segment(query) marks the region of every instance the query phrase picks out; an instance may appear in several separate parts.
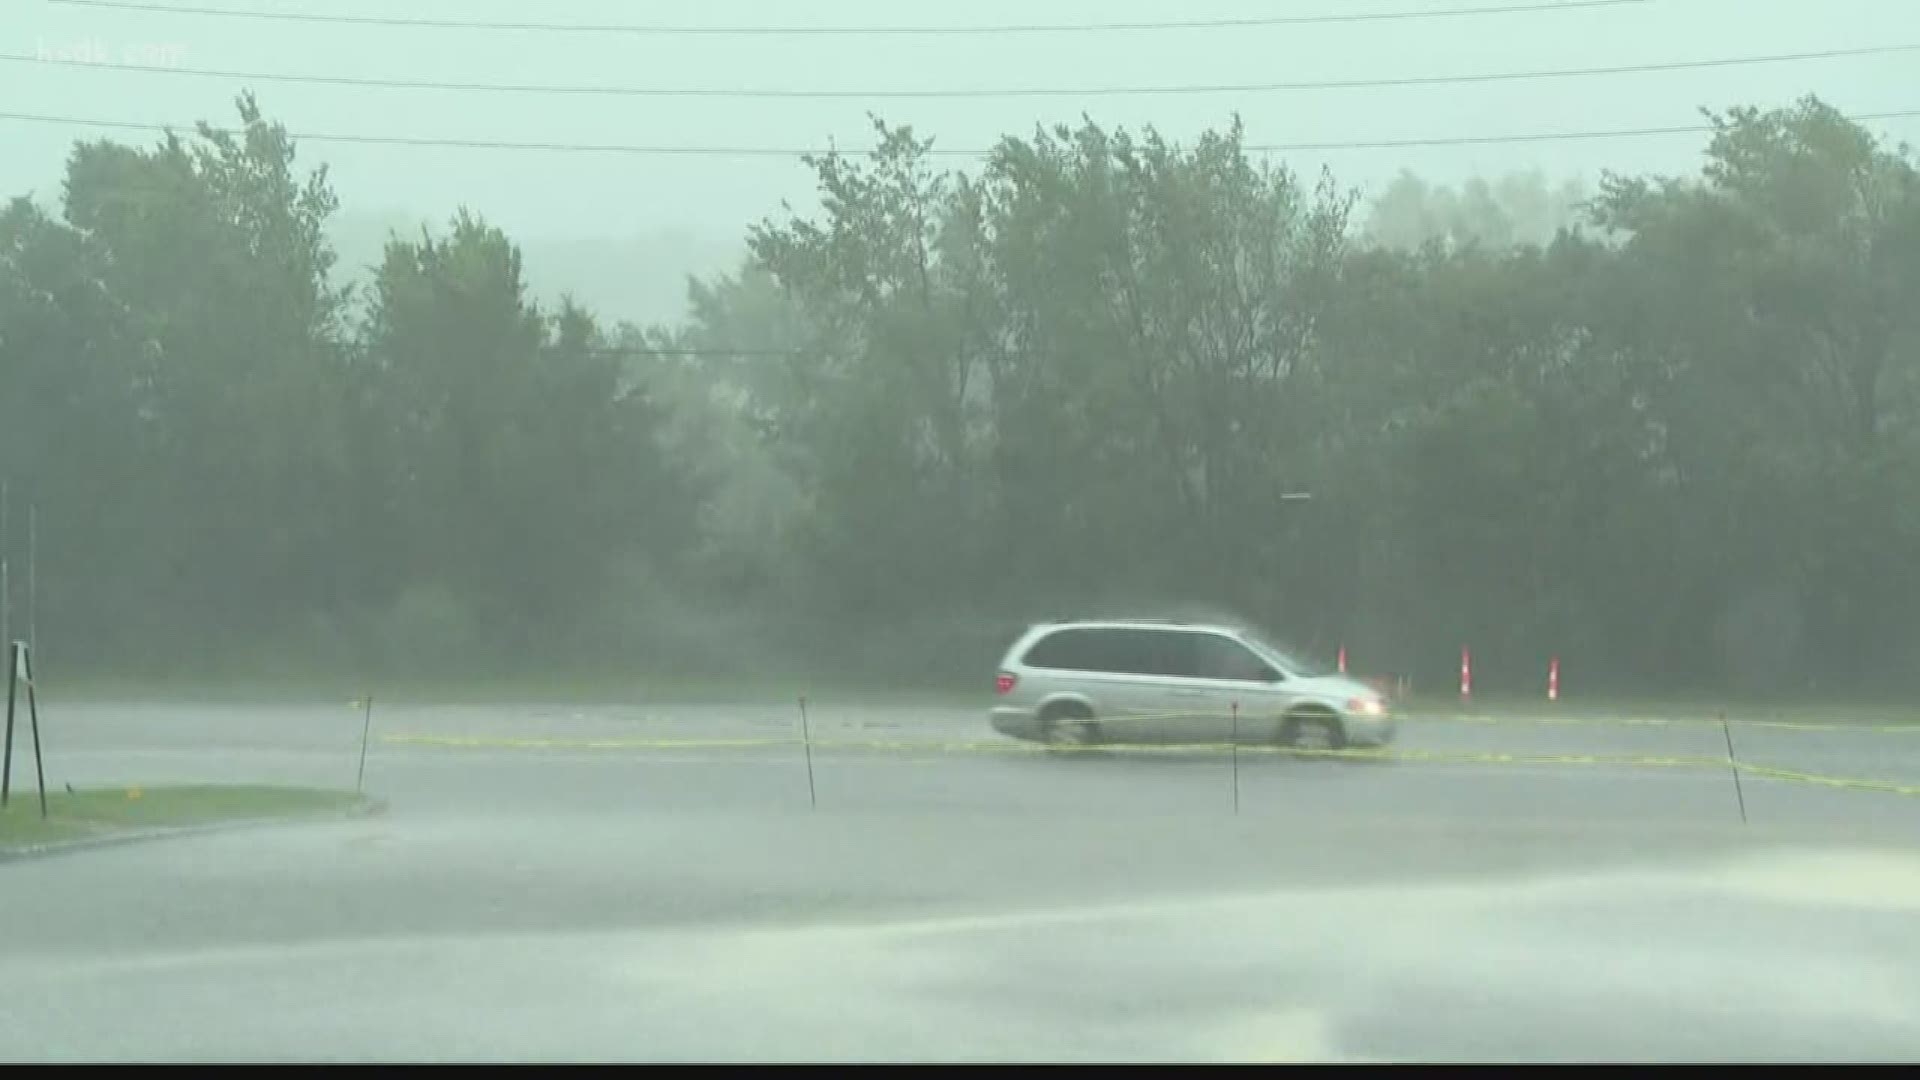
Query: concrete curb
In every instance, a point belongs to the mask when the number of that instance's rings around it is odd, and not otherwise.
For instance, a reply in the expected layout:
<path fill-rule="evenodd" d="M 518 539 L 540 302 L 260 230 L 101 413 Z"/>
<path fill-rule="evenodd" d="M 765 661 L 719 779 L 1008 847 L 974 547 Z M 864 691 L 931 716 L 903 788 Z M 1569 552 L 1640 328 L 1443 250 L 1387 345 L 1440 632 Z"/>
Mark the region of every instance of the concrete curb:
<path fill-rule="evenodd" d="M 367 799 L 358 805 L 337 811 L 319 811 L 288 816 L 238 819 L 195 825 L 160 827 L 93 837 L 26 845 L 0 846 L 0 864 L 171 838 L 181 838 L 270 826 L 334 820 L 347 820 L 385 815 L 389 807 L 384 799 Z"/>

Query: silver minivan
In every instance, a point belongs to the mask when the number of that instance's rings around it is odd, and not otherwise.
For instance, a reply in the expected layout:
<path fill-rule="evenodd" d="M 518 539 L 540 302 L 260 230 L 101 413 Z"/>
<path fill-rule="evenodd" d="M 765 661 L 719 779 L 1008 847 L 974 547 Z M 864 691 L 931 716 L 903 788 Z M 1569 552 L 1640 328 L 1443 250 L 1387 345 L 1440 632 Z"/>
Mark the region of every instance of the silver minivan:
<path fill-rule="evenodd" d="M 1224 625 L 1142 621 L 1080 621 L 1034 624 L 1008 649 L 996 678 L 997 701 L 990 714 L 991 727 L 1004 734 L 1066 748 L 1102 744 L 1259 742 L 1305 749 L 1335 750 L 1353 746 L 1382 746 L 1392 739 L 1395 728 L 1385 697 L 1371 687 L 1341 675 L 1320 671 L 1246 630 Z"/>

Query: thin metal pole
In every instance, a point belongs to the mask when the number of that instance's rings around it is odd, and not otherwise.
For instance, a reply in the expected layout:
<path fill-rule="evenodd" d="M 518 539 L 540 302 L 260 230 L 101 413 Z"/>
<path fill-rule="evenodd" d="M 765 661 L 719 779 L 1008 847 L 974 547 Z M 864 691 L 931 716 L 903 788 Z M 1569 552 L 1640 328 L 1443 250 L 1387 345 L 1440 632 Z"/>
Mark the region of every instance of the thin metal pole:
<path fill-rule="evenodd" d="M 28 509 L 27 564 L 27 641 L 29 649 L 37 654 L 37 584 L 36 561 L 37 539 L 37 504 L 30 501 Z"/>
<path fill-rule="evenodd" d="M 48 816 L 47 798 L 40 736 L 37 717 L 37 694 L 30 667 L 27 674 L 26 684 L 38 790 L 40 815 L 43 820 Z"/>
<path fill-rule="evenodd" d="M 10 797 L 11 754 L 12 750 L 19 669 L 20 649 L 19 644 L 9 642 L 7 646 L 9 656 L 8 669 L 8 690 L 4 742 L 4 751 L 0 753 L 0 807 L 6 807 Z"/>
<path fill-rule="evenodd" d="M 373 698 L 369 693 L 364 699 L 363 708 L 363 734 L 359 757 L 359 763 L 356 778 L 356 793 L 363 792 L 364 774 L 370 730 L 371 714 Z"/>
<path fill-rule="evenodd" d="M 1235 815 L 1239 814 L 1240 804 L 1238 781 L 1238 718 L 1239 706 L 1237 700 L 1232 703 L 1231 713 L 1232 725 L 1230 751 L 1232 759 L 1232 773 L 1233 807 Z"/>
<path fill-rule="evenodd" d="M 0 477 L 0 647 L 11 649 L 12 638 L 11 629 L 11 598 L 9 572 L 10 535 L 10 481 Z"/>
<path fill-rule="evenodd" d="M 799 711 L 803 732 L 803 742 L 809 790 L 810 809 L 817 809 L 817 797 L 813 767 L 811 759 L 810 730 L 806 698 L 803 694 L 798 700 Z"/>
<path fill-rule="evenodd" d="M 1720 717 L 1726 742 L 1730 767 L 1739 805 L 1741 819 L 1744 825 L 1748 823 L 1747 812 L 1745 808 L 1740 772 L 1736 757 L 1728 723 L 1723 711 Z"/>

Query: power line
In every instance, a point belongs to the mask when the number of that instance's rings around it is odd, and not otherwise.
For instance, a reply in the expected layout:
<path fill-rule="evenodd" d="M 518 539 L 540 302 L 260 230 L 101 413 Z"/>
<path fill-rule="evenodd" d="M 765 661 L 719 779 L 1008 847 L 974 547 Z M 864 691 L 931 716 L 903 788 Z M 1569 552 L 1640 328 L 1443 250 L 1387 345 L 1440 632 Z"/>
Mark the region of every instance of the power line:
<path fill-rule="evenodd" d="M 295 22 L 457 30 L 489 31 L 731 36 L 763 35 L 996 35 L 1089 32 L 1125 32 L 1244 29 L 1264 27 L 1353 23 L 1549 12 L 1646 4 L 1655 0 L 1568 0 L 1358 13 L 1139 22 L 952 26 L 844 25 L 678 26 L 667 24 L 580 24 L 433 19 L 416 17 L 275 12 L 221 7 L 165 5 L 124 0 L 45 0 L 54 4 L 159 14 L 222 17 Z"/>
<path fill-rule="evenodd" d="M 666 155 L 744 157 L 780 157 L 795 158 L 828 151 L 801 148 L 653 146 L 622 144 L 594 144 L 559 142 L 526 142 L 331 133 L 290 133 L 289 137 L 303 141 L 432 148 L 553 152 L 589 152 L 637 155 Z M 113 129 L 161 132 L 195 131 L 199 124 L 183 125 L 4 112 L 0 112 L 0 120 L 62 124 Z M 243 134 L 245 130 L 207 125 L 214 133 Z M 938 152 L 944 154 L 968 153 L 948 150 Z"/>
<path fill-rule="evenodd" d="M 299 141 L 432 148 L 666 156 L 763 157 L 797 158 L 831 153 L 864 154 L 865 150 L 838 151 L 834 148 L 789 148 L 738 146 L 684 146 L 515 141 L 370 135 L 341 133 L 289 132 L 289 137 Z M 1615 139 L 1701 134 L 1715 130 L 1709 124 L 1656 127 L 1453 136 L 1414 137 L 1394 139 L 1248 144 L 1242 148 L 1249 153 L 1343 151 Z M 196 131 L 199 125 L 179 125 L 7 112 L 0 112 L 0 120 L 159 132 Z M 1862 122 L 1920 117 L 1920 108 L 1851 114 L 1844 119 Z M 936 147 L 927 151 L 931 156 L 986 157 L 994 151 L 981 149 L 944 149 Z M 216 133 L 243 134 L 244 130 L 207 125 Z"/>
<path fill-rule="evenodd" d="M 845 99 L 891 99 L 1073 97 L 1250 93 L 1426 86 L 1636 74 L 1822 60 L 1920 51 L 1920 44 L 1891 44 L 1788 53 L 1574 68 L 1540 69 L 1448 75 L 1406 76 L 1266 83 L 1054 88 L 903 89 L 891 90 L 692 88 L 458 82 L 209 69 L 0 53 L 0 61 L 212 78 L 389 89 L 651 97 Z"/>

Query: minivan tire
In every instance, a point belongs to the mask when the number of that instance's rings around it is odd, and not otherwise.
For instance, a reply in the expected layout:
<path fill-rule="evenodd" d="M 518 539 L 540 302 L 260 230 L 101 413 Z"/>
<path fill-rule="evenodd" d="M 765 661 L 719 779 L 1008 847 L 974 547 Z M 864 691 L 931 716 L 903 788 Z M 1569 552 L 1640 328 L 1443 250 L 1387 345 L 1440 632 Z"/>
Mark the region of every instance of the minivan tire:
<path fill-rule="evenodd" d="M 1043 743 L 1051 750 L 1069 751 L 1096 745 L 1100 740 L 1099 726 L 1090 713 L 1083 709 L 1068 707 L 1049 711 L 1041 716 L 1041 735 Z"/>
<path fill-rule="evenodd" d="M 1314 711 L 1287 716 L 1280 726 L 1279 743 L 1286 748 L 1338 751 L 1346 749 L 1347 743 L 1343 727 L 1335 715 Z"/>

